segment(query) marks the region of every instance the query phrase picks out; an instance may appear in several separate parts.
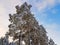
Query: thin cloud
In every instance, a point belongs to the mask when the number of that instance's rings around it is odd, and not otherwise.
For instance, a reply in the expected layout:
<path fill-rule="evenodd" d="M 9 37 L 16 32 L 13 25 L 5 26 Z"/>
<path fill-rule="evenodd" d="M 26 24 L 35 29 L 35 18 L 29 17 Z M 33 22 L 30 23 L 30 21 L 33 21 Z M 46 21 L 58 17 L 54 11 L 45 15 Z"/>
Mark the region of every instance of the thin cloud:
<path fill-rule="evenodd" d="M 51 8 L 55 6 L 57 2 L 55 1 L 57 0 L 43 0 L 40 2 L 36 2 L 36 5 L 37 9 L 41 11 L 41 10 L 45 10 L 47 8 Z"/>
<path fill-rule="evenodd" d="M 47 3 L 44 1 L 42 2 L 36 3 L 36 6 L 38 10 L 42 11 L 43 10 L 47 7 Z"/>
<path fill-rule="evenodd" d="M 7 31 L 6 27 L 7 28 L 8 21 L 5 19 L 7 18 L 6 14 L 6 10 L 2 4 L 0 2 L 0 37 L 3 36 L 4 36 Z"/>
<path fill-rule="evenodd" d="M 56 44 L 60 44 L 59 39 L 60 41 L 60 35 L 59 37 L 60 31 L 59 30 L 60 26 L 60 25 L 59 25 L 55 23 L 50 23 L 52 24 L 45 24 L 47 25 L 43 24 L 46 26 L 44 26 L 46 29 L 48 33 L 49 38 L 52 38 Z"/>

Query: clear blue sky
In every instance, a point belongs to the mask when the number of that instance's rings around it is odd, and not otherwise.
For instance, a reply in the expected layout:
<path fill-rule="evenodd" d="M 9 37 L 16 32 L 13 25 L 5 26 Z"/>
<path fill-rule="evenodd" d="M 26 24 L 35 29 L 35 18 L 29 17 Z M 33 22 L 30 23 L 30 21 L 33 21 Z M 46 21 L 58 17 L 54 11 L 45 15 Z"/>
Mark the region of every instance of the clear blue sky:
<path fill-rule="evenodd" d="M 42 24 L 45 28 L 48 33 L 47 33 L 49 37 L 50 39 L 50 37 L 59 45 L 60 43 L 60 34 L 59 36 L 60 32 L 60 0 L 4 0 L 0 0 L 0 35 L 3 36 L 8 30 L 9 20 L 8 22 L 9 17 L 8 14 L 11 13 L 11 14 L 15 13 L 15 7 L 16 5 L 20 5 L 24 3 L 26 1 L 27 3 L 32 5 L 31 11 L 34 15 L 34 16 L 39 23 L 40 24 Z"/>

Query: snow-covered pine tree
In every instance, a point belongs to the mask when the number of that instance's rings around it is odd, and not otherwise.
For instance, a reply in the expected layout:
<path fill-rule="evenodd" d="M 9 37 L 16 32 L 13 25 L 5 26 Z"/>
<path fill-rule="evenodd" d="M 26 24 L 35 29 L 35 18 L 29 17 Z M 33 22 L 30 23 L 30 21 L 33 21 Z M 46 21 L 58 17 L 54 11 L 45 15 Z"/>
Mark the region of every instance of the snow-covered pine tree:
<path fill-rule="evenodd" d="M 47 41 L 48 40 L 45 29 L 44 30 L 42 30 L 42 26 L 40 26 L 34 17 L 33 14 L 31 13 L 30 8 L 31 8 L 31 5 L 29 5 L 25 2 L 24 4 L 21 5 L 21 6 L 19 6 L 18 5 L 16 6 L 16 14 L 13 14 L 13 15 L 9 14 L 10 19 L 9 20 L 12 23 L 8 26 L 9 27 L 9 31 L 8 34 L 9 36 L 12 36 L 14 41 L 17 40 L 16 42 L 19 42 L 17 45 L 23 45 L 24 44 L 24 45 L 48 45 L 48 43 L 47 43 L 48 41 Z M 23 43 L 23 42 L 25 42 Z M 43 43 L 45 43 L 43 44 Z M 41 33 L 42 32 L 42 33 Z M 45 32 L 45 33 L 44 32 Z M 44 35 L 45 34 L 45 35 Z M 45 39 L 44 39 L 45 38 Z M 18 40 L 17 39 L 18 39 Z"/>
<path fill-rule="evenodd" d="M 5 37 L 1 37 L 0 41 L 0 45 L 9 45 L 8 35 L 6 34 L 5 33 Z"/>

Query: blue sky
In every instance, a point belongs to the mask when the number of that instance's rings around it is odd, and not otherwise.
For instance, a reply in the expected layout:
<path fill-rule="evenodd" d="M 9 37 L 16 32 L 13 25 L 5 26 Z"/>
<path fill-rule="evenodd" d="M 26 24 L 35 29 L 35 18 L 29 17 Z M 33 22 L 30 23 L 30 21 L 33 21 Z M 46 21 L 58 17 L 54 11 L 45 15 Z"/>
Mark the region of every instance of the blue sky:
<path fill-rule="evenodd" d="M 59 37 L 60 31 L 60 0 L 13 0 L 14 1 L 10 0 L 0 0 L 0 35 L 3 36 L 4 36 L 4 35 L 8 30 L 8 25 L 10 24 L 8 20 L 9 18 L 8 14 L 11 13 L 11 14 L 15 13 L 15 7 L 16 5 L 20 5 L 24 3 L 26 1 L 27 3 L 32 5 L 31 11 L 34 15 L 34 16 L 39 23 L 40 24 L 42 24 L 45 28 L 47 32 L 47 34 L 49 37 L 50 38 L 51 37 L 57 44 L 58 45 L 60 44 L 60 35 Z"/>

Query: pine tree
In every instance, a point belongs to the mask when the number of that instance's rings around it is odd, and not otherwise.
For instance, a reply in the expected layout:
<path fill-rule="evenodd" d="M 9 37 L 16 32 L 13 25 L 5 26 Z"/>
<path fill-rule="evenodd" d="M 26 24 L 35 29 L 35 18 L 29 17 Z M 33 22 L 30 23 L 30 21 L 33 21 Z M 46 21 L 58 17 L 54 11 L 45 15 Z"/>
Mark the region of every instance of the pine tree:
<path fill-rule="evenodd" d="M 6 34 L 5 33 L 5 37 L 1 37 L 0 41 L 0 45 L 9 45 L 8 35 Z"/>
<path fill-rule="evenodd" d="M 15 7 L 16 8 L 16 14 L 13 14 L 13 15 L 9 14 L 10 19 L 9 20 L 12 23 L 8 26 L 9 27 L 9 31 L 8 34 L 9 36 L 12 36 L 14 41 L 17 40 L 17 42 L 19 42 L 18 45 L 24 45 L 22 43 L 23 40 L 25 42 L 25 45 L 40 45 L 41 44 L 41 45 L 47 45 L 47 43 L 46 43 L 47 41 L 46 40 L 48 40 L 48 39 L 42 40 L 44 37 L 47 37 L 47 36 L 45 32 L 44 34 L 41 34 L 41 32 L 43 33 L 44 32 L 44 30 L 42 30 L 42 28 L 40 28 L 40 26 L 34 17 L 33 14 L 31 13 L 30 8 L 31 8 L 31 5 L 29 5 L 25 2 L 23 5 L 19 6 L 18 5 Z M 44 44 L 42 44 L 43 43 L 42 41 L 44 41 Z M 19 39 L 17 40 L 17 39 Z M 18 41 L 18 40 L 20 40 Z M 45 31 L 46 32 L 46 31 Z M 45 35 L 44 34 L 45 34 Z M 43 35 L 44 35 L 44 36 Z"/>
<path fill-rule="evenodd" d="M 3 45 L 3 37 L 1 37 L 0 41 L 0 45 Z"/>
<path fill-rule="evenodd" d="M 49 43 L 49 45 L 56 45 L 58 44 L 54 44 L 56 43 L 50 38 Z"/>

